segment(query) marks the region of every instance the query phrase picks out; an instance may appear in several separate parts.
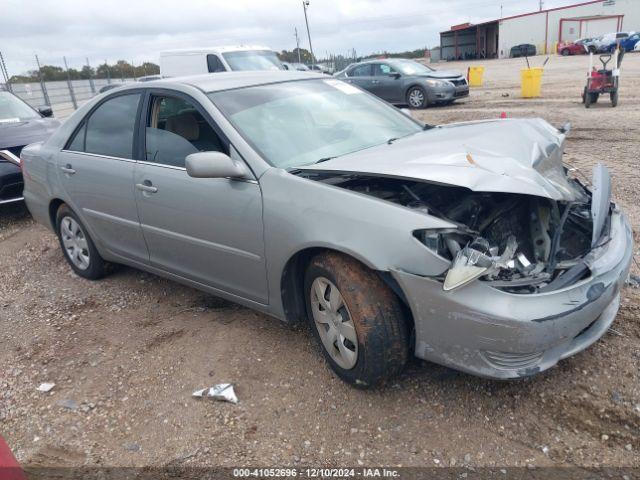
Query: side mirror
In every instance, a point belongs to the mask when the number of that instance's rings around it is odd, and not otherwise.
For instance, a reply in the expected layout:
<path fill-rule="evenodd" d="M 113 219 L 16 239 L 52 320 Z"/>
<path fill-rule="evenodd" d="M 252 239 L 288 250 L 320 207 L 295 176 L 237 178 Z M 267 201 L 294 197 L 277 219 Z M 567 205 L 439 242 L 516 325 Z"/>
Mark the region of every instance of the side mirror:
<path fill-rule="evenodd" d="M 391 72 L 393 73 L 389 73 L 388 75 L 393 78 L 398 79 L 401 77 L 401 74 L 397 72 Z"/>
<path fill-rule="evenodd" d="M 234 160 L 222 152 L 210 151 L 208 152 L 200 152 L 191 154 L 185 157 L 185 162 L 186 170 L 189 176 L 196 178 L 249 178 L 249 172 L 246 166 L 240 161 Z"/>
<path fill-rule="evenodd" d="M 52 117 L 53 115 L 53 111 L 51 107 L 47 106 L 43 107 L 39 107 L 38 109 L 38 112 L 44 117 Z"/>

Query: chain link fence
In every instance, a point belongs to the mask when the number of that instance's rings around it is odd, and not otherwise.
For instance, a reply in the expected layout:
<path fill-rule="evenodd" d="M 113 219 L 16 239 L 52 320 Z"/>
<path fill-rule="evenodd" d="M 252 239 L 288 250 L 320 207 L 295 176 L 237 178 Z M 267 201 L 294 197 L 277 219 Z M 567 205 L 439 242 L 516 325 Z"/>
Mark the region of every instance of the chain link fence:
<path fill-rule="evenodd" d="M 78 74 L 79 70 L 69 69 L 67 59 L 63 56 L 63 61 L 41 66 L 40 59 L 36 55 L 34 64 L 36 68 L 27 75 L 20 75 L 10 81 L 11 77 L 7 71 L 5 60 L 0 51 L 0 88 L 10 91 L 36 109 L 42 107 L 51 107 L 56 118 L 63 119 L 69 116 L 78 108 L 98 93 L 103 86 L 111 84 L 122 84 L 136 81 L 136 77 L 130 75 L 136 71 L 128 70 L 129 76 L 123 71 L 119 71 L 116 77 L 110 75 L 106 78 L 95 78 L 95 71 L 87 59 L 82 71 L 89 78 L 81 79 L 72 79 L 71 72 Z M 43 81 L 43 70 L 52 68 L 58 69 L 58 75 L 66 76 L 66 80 Z M 19 79 L 26 76 L 31 76 L 35 80 L 25 81 Z M 106 68 L 116 68 L 112 66 Z"/>
<path fill-rule="evenodd" d="M 96 79 L 61 81 L 55 81 L 20 83 L 9 83 L 4 87 L 35 108 L 48 106 L 52 108 L 56 118 L 63 119 L 69 116 L 79 107 L 99 92 L 100 88 L 108 84 L 118 84 L 136 81 L 132 78 L 119 79 Z"/>

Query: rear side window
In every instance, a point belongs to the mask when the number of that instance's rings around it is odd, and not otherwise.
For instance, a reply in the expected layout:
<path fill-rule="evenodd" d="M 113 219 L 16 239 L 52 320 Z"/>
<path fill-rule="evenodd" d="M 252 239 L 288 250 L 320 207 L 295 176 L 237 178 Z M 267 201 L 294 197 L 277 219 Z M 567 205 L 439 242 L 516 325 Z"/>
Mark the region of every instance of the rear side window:
<path fill-rule="evenodd" d="M 225 68 L 222 63 L 218 56 L 214 54 L 207 54 L 207 60 L 208 72 L 212 73 L 215 72 L 224 72 Z"/>
<path fill-rule="evenodd" d="M 362 65 L 354 67 L 349 73 L 349 76 L 352 77 L 371 76 L 371 65 L 369 64 L 365 64 L 367 65 Z"/>
<path fill-rule="evenodd" d="M 74 137 L 70 142 L 68 149 L 77 151 L 121 158 L 132 159 L 134 132 L 138 107 L 141 95 L 137 94 L 122 95 L 108 100 L 103 103 L 84 121 L 84 125 L 77 131 Z"/>

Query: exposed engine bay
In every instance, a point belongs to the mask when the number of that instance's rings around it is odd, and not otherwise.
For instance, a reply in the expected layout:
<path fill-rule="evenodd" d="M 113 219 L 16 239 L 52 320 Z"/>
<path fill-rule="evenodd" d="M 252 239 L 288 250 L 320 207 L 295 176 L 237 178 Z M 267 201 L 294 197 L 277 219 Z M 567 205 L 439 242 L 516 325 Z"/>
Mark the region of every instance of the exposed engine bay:
<path fill-rule="evenodd" d="M 422 230 L 414 232 L 415 237 L 432 251 L 451 262 L 451 266 L 442 278 L 444 290 L 451 290 L 461 287 L 476 279 L 491 282 L 492 286 L 509 292 L 522 294 L 537 293 L 559 289 L 589 276 L 589 265 L 585 259 L 594 247 L 606 240 L 607 224 L 610 212 L 608 194 L 606 198 L 607 211 L 604 223 L 592 212 L 592 192 L 576 179 L 567 179 L 576 193 L 576 201 L 557 201 L 538 196 L 509 193 L 472 191 L 468 188 L 393 177 L 369 176 L 365 174 L 321 172 L 299 172 L 304 177 L 389 201 L 450 222 L 457 227 L 445 230 Z M 599 231 L 596 239 L 594 224 Z"/>

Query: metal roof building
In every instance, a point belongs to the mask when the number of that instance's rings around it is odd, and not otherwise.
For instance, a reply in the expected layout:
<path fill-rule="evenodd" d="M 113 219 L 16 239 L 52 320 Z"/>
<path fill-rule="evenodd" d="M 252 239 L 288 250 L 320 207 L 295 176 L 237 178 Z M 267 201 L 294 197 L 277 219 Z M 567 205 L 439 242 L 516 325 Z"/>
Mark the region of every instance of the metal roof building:
<path fill-rule="evenodd" d="M 441 59 L 448 60 L 479 58 L 501 58 L 508 57 L 512 47 L 521 44 L 534 44 L 538 53 L 554 53 L 557 43 L 619 31 L 640 31 L 640 0 L 592 0 L 561 7 L 554 8 L 473 24 L 468 23 L 452 26 L 449 31 L 440 32 L 440 47 Z"/>

